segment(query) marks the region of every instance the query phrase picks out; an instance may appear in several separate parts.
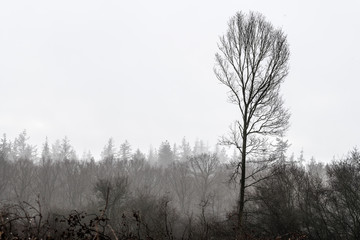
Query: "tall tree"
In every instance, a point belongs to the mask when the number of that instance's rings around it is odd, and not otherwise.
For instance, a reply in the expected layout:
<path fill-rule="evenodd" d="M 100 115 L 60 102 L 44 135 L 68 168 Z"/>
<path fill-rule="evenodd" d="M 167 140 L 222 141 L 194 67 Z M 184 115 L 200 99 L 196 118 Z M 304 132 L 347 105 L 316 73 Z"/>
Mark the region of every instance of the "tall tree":
<path fill-rule="evenodd" d="M 185 137 L 183 137 L 182 142 L 180 148 L 180 161 L 184 161 L 183 162 L 187 160 L 192 154 L 192 150 L 190 145 L 188 141 L 187 141 Z"/>
<path fill-rule="evenodd" d="M 41 157 L 37 169 L 37 183 L 36 185 L 39 195 L 41 203 L 45 208 L 45 211 L 49 210 L 56 187 L 56 183 L 58 179 L 59 171 L 58 167 L 58 163 L 54 163 L 53 158 L 52 160 L 51 155 L 50 149 L 49 145 L 47 137 L 43 145 Z"/>
<path fill-rule="evenodd" d="M 108 159 L 114 160 L 113 159 L 115 158 L 115 154 L 116 150 L 113 139 L 111 137 L 108 141 L 108 142 L 104 147 L 102 152 L 101 153 L 101 157 L 103 160 Z"/>
<path fill-rule="evenodd" d="M 36 156 L 36 147 L 29 144 L 28 143 L 29 138 L 27 135 L 27 133 L 25 129 L 24 131 L 20 133 L 18 137 L 14 140 L 13 151 L 15 159 L 26 159 L 33 160 Z"/>
<path fill-rule="evenodd" d="M 130 160 L 132 155 L 131 151 L 131 147 L 130 143 L 126 140 L 125 141 L 122 145 L 121 143 L 119 155 L 121 161 L 128 161 Z"/>
<path fill-rule="evenodd" d="M 25 130 L 20 133 L 18 137 L 14 140 L 13 149 L 12 153 L 14 162 L 14 173 L 11 180 L 13 187 L 13 192 L 18 200 L 23 201 L 28 201 L 33 193 L 33 183 L 32 179 L 34 178 L 35 170 L 35 166 L 34 161 L 36 157 L 36 151 L 35 147 L 28 144 L 28 137 Z"/>
<path fill-rule="evenodd" d="M 159 164 L 163 166 L 166 166 L 173 162 L 174 158 L 173 152 L 170 145 L 168 141 L 165 141 L 164 143 L 163 141 L 159 149 L 159 153 L 158 160 Z"/>
<path fill-rule="evenodd" d="M 73 148 L 70 143 L 70 140 L 65 136 L 61 143 L 59 147 L 59 154 L 58 152 L 61 161 L 68 161 L 72 159 L 77 158 L 75 150 Z"/>
<path fill-rule="evenodd" d="M 3 138 L 1 139 L 0 140 L 0 199 L 4 199 L 5 196 L 9 195 L 6 191 L 8 187 L 11 178 L 9 177 L 12 175 L 11 170 L 11 165 L 9 159 L 9 158 L 11 151 L 11 145 L 8 141 L 6 135 L 7 134 L 3 134 Z"/>
<path fill-rule="evenodd" d="M 231 126 L 229 135 L 221 140 L 221 144 L 235 146 L 240 153 L 240 158 L 236 165 L 235 172 L 240 174 L 240 187 L 238 205 L 238 229 L 241 233 L 245 199 L 246 164 L 250 156 L 255 157 L 263 151 L 267 136 L 274 136 L 281 135 L 287 129 L 290 115 L 283 105 L 283 101 L 280 95 L 279 90 L 281 84 L 284 80 L 288 73 L 289 50 L 286 35 L 279 29 L 275 29 L 261 14 L 251 12 L 247 14 L 239 12 L 229 20 L 227 32 L 221 37 L 218 45 L 219 51 L 216 55 L 216 63 L 214 69 L 215 75 L 220 82 L 228 88 L 228 98 L 230 102 L 236 105 L 240 113 L 240 118 Z"/>

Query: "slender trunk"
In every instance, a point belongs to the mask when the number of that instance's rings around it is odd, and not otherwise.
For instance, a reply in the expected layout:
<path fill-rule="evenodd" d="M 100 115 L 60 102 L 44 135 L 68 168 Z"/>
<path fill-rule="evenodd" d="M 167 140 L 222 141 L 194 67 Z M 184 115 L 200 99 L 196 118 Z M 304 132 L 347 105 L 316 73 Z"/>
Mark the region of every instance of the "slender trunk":
<path fill-rule="evenodd" d="M 239 203 L 238 214 L 238 228 L 239 232 L 242 232 L 242 223 L 244 207 L 245 197 L 245 180 L 246 160 L 246 139 L 247 141 L 246 135 L 244 135 L 243 140 L 242 148 L 241 161 L 241 170 L 240 187 L 239 200 L 238 205 Z"/>
<path fill-rule="evenodd" d="M 243 119 L 243 123 L 242 142 L 241 163 L 241 167 L 240 188 L 239 198 L 238 215 L 238 230 L 237 239 L 242 239 L 244 227 L 243 226 L 243 217 L 245 198 L 245 181 L 246 173 L 245 175 L 246 170 L 246 166 L 247 146 L 247 136 L 248 138 L 247 131 L 247 116 L 248 110 L 246 105 L 245 108 L 245 113 Z"/>

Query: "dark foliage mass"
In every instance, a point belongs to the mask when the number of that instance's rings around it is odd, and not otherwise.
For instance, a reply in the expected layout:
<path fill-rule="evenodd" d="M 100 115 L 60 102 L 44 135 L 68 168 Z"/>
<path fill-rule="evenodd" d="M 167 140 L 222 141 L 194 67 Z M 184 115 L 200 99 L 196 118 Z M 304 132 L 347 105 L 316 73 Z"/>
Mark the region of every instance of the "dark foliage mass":
<path fill-rule="evenodd" d="M 228 157 L 225 150 L 217 147 L 212 151 L 200 140 L 193 147 L 184 139 L 181 144 L 172 146 L 167 142 L 145 154 L 138 150 L 133 152 L 130 144 L 126 142 L 117 149 L 111 139 L 105 146 L 100 159 L 96 161 L 89 153 L 79 158 L 67 138 L 50 145 L 46 140 L 39 155 L 33 146 L 29 145 L 27 135 L 24 131 L 13 141 L 9 141 L 4 134 L 0 144 L 0 239 L 234 239 L 237 221 L 236 200 L 238 187 L 235 181 L 230 181 L 232 174 L 232 164 L 239 156 Z M 355 149 L 345 158 L 325 165 L 312 160 L 308 162 L 302 158 L 287 157 L 284 153 L 285 143 L 279 141 L 279 146 L 270 156 L 273 162 L 259 173 L 261 181 L 249 180 L 249 186 L 246 190 L 246 205 L 243 218 L 244 226 L 243 239 L 360 239 L 360 153 Z M 254 175 L 249 164 L 249 177 Z"/>

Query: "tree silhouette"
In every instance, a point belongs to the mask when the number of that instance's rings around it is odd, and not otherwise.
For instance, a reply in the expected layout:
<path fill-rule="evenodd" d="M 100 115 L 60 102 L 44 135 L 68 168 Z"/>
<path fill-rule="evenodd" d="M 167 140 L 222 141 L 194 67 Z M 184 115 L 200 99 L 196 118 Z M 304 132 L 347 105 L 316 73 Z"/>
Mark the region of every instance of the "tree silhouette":
<path fill-rule="evenodd" d="M 236 105 L 240 112 L 240 117 L 233 125 L 228 136 L 223 138 L 221 142 L 222 144 L 235 146 L 240 153 L 240 159 L 236 165 L 235 172 L 240 174 L 240 188 L 238 204 L 238 229 L 242 229 L 242 218 L 244 209 L 245 197 L 246 165 L 250 156 L 255 158 L 265 152 L 266 136 L 274 136 L 281 135 L 287 128 L 290 115 L 287 110 L 283 108 L 283 101 L 279 93 L 280 85 L 288 73 L 288 69 L 289 51 L 286 37 L 282 31 L 273 27 L 271 23 L 267 22 L 261 14 L 251 12 L 247 15 L 241 12 L 239 12 L 229 20 L 227 33 L 221 37 L 218 45 L 219 51 L 216 55 L 216 63 L 214 69 L 217 79 L 228 88 L 228 98 L 230 102 Z"/>

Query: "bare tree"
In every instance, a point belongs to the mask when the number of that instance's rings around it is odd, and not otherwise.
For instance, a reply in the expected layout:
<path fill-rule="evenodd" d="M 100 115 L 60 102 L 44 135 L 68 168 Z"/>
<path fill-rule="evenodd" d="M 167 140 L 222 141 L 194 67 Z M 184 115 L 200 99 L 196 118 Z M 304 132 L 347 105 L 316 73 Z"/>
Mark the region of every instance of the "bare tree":
<path fill-rule="evenodd" d="M 215 154 L 208 154 L 204 153 L 202 154 L 195 155 L 189 158 L 190 171 L 194 178 L 194 183 L 197 188 L 200 195 L 200 202 L 203 202 L 207 201 L 207 195 L 214 182 L 216 179 L 216 171 L 220 164 L 219 160 Z"/>
<path fill-rule="evenodd" d="M 214 69 L 216 76 L 220 82 L 228 88 L 228 97 L 229 101 L 237 106 L 240 112 L 240 117 L 230 129 L 230 134 L 226 137 L 222 138 L 221 143 L 227 145 L 236 147 L 240 153 L 240 158 L 236 165 L 235 173 L 240 175 L 240 188 L 238 204 L 238 227 L 241 231 L 245 199 L 246 165 L 249 157 L 255 158 L 265 150 L 264 147 L 268 136 L 281 136 L 288 126 L 290 114 L 283 106 L 283 101 L 279 93 L 279 89 L 281 84 L 288 73 L 289 48 L 286 37 L 280 29 L 275 29 L 261 14 L 251 12 L 247 15 L 241 12 L 239 12 L 229 20 L 227 33 L 221 37 L 218 45 L 219 51 L 216 55 L 216 63 Z"/>
<path fill-rule="evenodd" d="M 189 213 L 190 204 L 192 199 L 192 193 L 194 192 L 193 183 L 191 176 L 191 171 L 188 162 L 182 162 L 176 161 L 169 166 L 167 170 L 168 176 L 168 182 L 172 191 L 173 191 L 178 201 L 181 212 L 187 214 Z"/>

